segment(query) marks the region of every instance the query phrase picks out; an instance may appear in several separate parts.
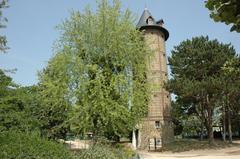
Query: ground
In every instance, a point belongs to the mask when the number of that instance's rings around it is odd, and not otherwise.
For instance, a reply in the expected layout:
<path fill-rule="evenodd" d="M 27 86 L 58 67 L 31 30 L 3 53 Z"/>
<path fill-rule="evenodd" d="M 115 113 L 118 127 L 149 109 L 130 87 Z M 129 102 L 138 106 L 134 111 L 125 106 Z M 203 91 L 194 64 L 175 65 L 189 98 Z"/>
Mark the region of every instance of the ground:
<path fill-rule="evenodd" d="M 194 159 L 233 159 L 240 159 L 240 145 L 237 144 L 230 147 L 221 148 L 217 149 L 211 149 L 197 150 L 193 150 L 182 152 L 176 152 L 178 153 L 170 152 L 155 152 L 139 151 L 138 153 L 140 154 L 141 158 L 146 159 L 177 159 L 181 158 Z M 235 143 L 240 143 L 240 141 L 235 141 Z"/>

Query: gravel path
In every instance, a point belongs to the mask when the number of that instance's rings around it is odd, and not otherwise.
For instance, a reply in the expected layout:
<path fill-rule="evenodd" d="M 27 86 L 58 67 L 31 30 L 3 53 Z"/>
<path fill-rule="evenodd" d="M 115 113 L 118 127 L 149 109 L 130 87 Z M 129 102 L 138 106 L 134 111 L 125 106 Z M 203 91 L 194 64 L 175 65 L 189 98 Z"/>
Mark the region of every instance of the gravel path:
<path fill-rule="evenodd" d="M 212 149 L 205 150 L 191 151 L 182 152 L 178 153 L 166 152 L 160 153 L 162 152 L 151 152 L 143 151 L 137 152 L 140 154 L 141 158 L 142 159 L 180 159 L 184 158 L 189 159 L 240 159 L 240 147 L 229 147 L 231 148 L 217 149 L 218 150 Z"/>

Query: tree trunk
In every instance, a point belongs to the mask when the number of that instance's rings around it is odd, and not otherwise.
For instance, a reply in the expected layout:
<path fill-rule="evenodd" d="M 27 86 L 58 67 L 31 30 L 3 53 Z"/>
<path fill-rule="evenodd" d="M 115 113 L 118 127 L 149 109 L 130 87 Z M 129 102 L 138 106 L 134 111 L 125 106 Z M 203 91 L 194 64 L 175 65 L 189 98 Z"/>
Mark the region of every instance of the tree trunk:
<path fill-rule="evenodd" d="M 209 118 L 208 129 L 208 135 L 209 143 L 212 144 L 214 143 L 213 128 L 212 123 L 212 119 Z"/>
<path fill-rule="evenodd" d="M 222 118 L 223 122 L 223 127 L 222 138 L 225 143 L 226 139 L 226 115 L 225 104 L 223 104 L 223 109 L 222 116 L 223 114 Z"/>
<path fill-rule="evenodd" d="M 229 139 L 229 143 L 232 143 L 232 132 L 231 119 L 231 115 L 229 105 L 228 107 L 228 113 L 227 111 L 228 115 L 228 125 Z"/>
<path fill-rule="evenodd" d="M 200 141 L 204 140 L 203 139 L 204 131 L 204 111 L 203 106 L 200 102 L 199 107 L 200 111 L 201 112 L 197 113 L 199 117 L 201 120 L 201 126 L 200 137 Z"/>
<path fill-rule="evenodd" d="M 201 125 L 201 129 L 200 140 L 203 141 L 204 128 L 204 124 L 202 122 Z"/>
<path fill-rule="evenodd" d="M 212 144 L 210 145 L 214 144 L 213 128 L 213 121 L 212 120 L 213 112 L 212 108 L 210 104 L 208 94 L 206 100 L 208 115 L 208 134 L 209 144 Z"/>

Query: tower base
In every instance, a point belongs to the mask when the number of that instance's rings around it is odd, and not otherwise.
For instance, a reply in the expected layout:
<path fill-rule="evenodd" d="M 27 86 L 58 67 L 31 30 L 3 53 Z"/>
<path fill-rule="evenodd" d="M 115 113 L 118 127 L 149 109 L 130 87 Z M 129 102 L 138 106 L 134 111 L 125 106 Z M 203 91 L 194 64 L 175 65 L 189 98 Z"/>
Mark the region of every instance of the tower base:
<path fill-rule="evenodd" d="M 171 122 L 170 118 L 162 119 L 151 117 L 153 118 L 148 118 L 143 120 L 141 124 L 136 127 L 136 130 L 133 131 L 133 137 L 132 142 L 134 150 L 135 149 L 147 150 L 152 151 L 157 151 L 162 149 L 166 144 L 174 141 L 174 135 L 172 125 L 172 120 Z"/>

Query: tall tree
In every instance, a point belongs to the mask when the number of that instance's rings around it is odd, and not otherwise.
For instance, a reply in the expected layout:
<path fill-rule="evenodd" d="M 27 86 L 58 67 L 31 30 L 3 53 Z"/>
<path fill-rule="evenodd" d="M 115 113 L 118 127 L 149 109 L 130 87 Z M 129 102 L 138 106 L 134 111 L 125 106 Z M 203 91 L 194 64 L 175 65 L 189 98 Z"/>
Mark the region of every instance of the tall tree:
<path fill-rule="evenodd" d="M 184 103 L 190 109 L 194 108 L 194 110 L 198 113 L 208 132 L 209 142 L 213 144 L 213 121 L 214 109 L 216 105 L 216 99 L 218 91 L 219 83 L 219 78 L 221 75 L 221 70 L 226 60 L 233 58 L 235 55 L 235 50 L 228 44 L 224 44 L 220 43 L 216 40 L 211 40 L 207 37 L 196 37 L 191 40 L 187 40 L 182 42 L 177 46 L 176 46 L 172 52 L 172 56 L 169 58 L 169 62 L 172 73 L 173 78 L 169 81 L 167 86 L 169 91 L 177 95 L 178 100 Z"/>
<path fill-rule="evenodd" d="M 225 116 L 227 116 L 228 130 L 229 138 L 229 142 L 232 143 L 232 121 L 231 119 L 233 118 L 234 114 L 238 114 L 240 107 L 239 102 L 240 92 L 239 94 L 240 84 L 240 60 L 239 56 L 234 58 L 227 61 L 226 62 L 222 68 L 223 74 L 222 83 L 221 85 L 223 86 L 222 95 L 226 98 L 222 98 L 224 99 L 224 119 L 225 121 Z M 227 113 L 227 114 L 225 113 L 226 111 Z"/>
<path fill-rule="evenodd" d="M 148 100 L 148 89 L 146 75 L 146 68 L 145 59 L 148 54 L 142 34 L 135 28 L 133 17 L 129 10 L 122 11 L 118 0 L 114 1 L 112 6 L 107 0 L 103 0 L 98 3 L 97 11 L 93 13 L 90 9 L 86 9 L 85 13 L 73 12 L 68 20 L 58 27 L 62 30 L 62 35 L 57 43 L 56 54 L 50 61 L 48 67 L 40 74 L 40 87 L 42 87 L 41 93 L 46 106 L 52 110 L 56 107 L 62 110 L 68 105 L 72 109 L 68 123 L 73 131 L 79 134 L 83 134 L 87 132 L 93 132 L 95 136 L 105 136 L 112 139 L 116 139 L 122 136 L 126 136 L 136 125 L 146 112 L 146 108 Z"/>
<path fill-rule="evenodd" d="M 233 31 L 240 32 L 240 1 L 238 0 L 207 0 L 206 2 L 206 6 L 211 12 L 210 17 L 214 19 L 215 21 L 220 22 L 218 21 L 223 22 L 228 25 L 231 24 L 232 24 L 231 31 Z"/>
<path fill-rule="evenodd" d="M 65 122 L 68 118 L 69 113 L 70 109 L 70 102 L 71 98 L 69 96 L 70 86 L 68 85 L 70 78 L 67 71 L 70 67 L 70 54 L 64 53 L 58 53 L 48 62 L 48 66 L 39 74 L 39 78 L 40 82 L 39 82 L 37 90 L 38 92 L 39 106 L 36 111 L 38 114 L 38 120 L 41 121 L 41 130 L 43 135 L 52 138 L 64 138 L 69 131 L 69 127 L 67 126 Z"/>

